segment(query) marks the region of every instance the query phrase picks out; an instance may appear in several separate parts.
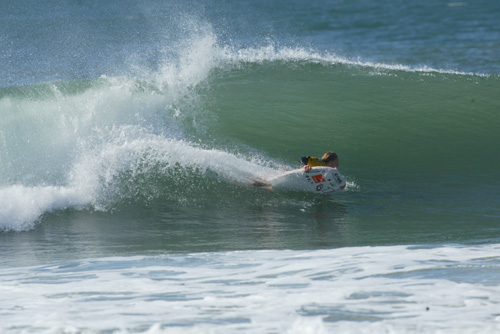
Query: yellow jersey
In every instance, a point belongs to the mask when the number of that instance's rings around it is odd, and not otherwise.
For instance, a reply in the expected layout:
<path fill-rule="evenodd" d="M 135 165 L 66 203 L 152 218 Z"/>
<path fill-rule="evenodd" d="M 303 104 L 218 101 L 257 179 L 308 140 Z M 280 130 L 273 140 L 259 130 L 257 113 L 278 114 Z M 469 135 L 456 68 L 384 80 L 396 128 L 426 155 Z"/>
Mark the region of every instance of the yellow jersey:
<path fill-rule="evenodd" d="M 308 156 L 304 156 L 300 158 L 300 162 L 304 165 L 308 165 L 312 167 L 321 166 L 326 166 L 326 163 L 322 161 L 319 158 L 315 157 Z"/>

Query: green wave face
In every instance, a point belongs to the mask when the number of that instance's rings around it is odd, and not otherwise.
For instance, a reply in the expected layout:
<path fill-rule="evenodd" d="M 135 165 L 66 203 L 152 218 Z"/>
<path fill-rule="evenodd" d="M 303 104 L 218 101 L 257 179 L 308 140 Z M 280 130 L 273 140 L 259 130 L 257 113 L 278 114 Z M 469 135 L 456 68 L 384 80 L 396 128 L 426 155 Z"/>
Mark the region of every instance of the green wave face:
<path fill-rule="evenodd" d="M 217 132 L 291 163 L 296 161 L 297 156 L 306 154 L 319 155 L 328 150 L 337 150 L 341 157 L 341 168 L 358 176 L 384 170 L 388 174 L 412 173 L 430 175 L 466 174 L 473 168 L 479 174 L 497 174 L 500 111 L 496 96 L 500 86 L 500 78 L 453 73 L 419 72 L 340 64 L 324 64 L 271 62 L 257 65 L 253 64 L 218 76 L 210 87 L 211 109 L 218 117 Z"/>

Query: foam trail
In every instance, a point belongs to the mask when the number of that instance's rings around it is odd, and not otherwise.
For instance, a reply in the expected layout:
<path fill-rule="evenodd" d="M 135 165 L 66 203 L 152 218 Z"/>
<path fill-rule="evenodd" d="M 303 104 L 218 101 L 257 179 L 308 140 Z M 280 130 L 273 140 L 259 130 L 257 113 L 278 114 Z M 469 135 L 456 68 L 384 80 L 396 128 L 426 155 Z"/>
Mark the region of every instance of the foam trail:
<path fill-rule="evenodd" d="M 197 147 L 188 141 L 178 140 L 148 133 L 142 129 L 134 127 L 122 127 L 111 130 L 109 136 L 114 139 L 96 150 L 91 149 L 83 154 L 70 173 L 70 179 L 72 183 L 81 185 L 86 184 L 95 184 L 94 188 L 104 187 L 116 184 L 123 172 L 130 172 L 131 178 L 139 174 L 147 174 L 155 172 L 166 175 L 170 169 L 186 170 L 187 168 L 196 169 L 196 173 L 203 174 L 209 170 L 214 172 L 223 178 L 243 183 L 248 180 L 248 176 L 258 176 L 276 173 L 276 170 L 259 165 L 258 158 L 254 161 L 250 161 L 245 158 L 222 150 Z"/>

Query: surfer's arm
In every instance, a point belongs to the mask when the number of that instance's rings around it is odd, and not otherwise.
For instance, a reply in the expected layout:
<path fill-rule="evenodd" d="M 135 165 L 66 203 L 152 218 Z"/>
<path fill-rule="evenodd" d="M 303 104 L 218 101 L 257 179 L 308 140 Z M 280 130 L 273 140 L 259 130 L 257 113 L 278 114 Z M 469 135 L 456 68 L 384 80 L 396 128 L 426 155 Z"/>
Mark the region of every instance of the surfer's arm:
<path fill-rule="evenodd" d="M 300 161 L 303 166 L 304 164 L 304 170 L 305 172 L 309 172 L 311 168 L 312 167 L 308 165 L 310 158 L 310 156 L 304 156 L 300 158 Z"/>
<path fill-rule="evenodd" d="M 302 156 L 300 159 L 301 164 L 303 165 L 307 165 L 309 161 L 310 157 L 311 156 Z"/>

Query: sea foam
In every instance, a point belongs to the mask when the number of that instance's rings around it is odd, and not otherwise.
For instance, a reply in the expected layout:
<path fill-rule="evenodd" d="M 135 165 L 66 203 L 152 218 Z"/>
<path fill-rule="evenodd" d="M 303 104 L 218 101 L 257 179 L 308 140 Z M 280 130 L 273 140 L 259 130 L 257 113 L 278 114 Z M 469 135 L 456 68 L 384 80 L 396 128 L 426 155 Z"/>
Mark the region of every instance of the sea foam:
<path fill-rule="evenodd" d="M 499 245 L 480 246 L 441 246 L 437 247 L 413 246 L 359 247 L 306 251 L 280 251 L 274 250 L 166 255 L 154 257 L 144 256 L 86 259 L 43 266 L 4 269 L 0 278 L 2 289 L 1 308 L 7 311 L 0 315 L 0 329 L 7 334 L 22 327 L 25 333 L 79 332 L 97 333 L 111 331 L 122 333 L 144 332 L 151 333 L 207 333 L 220 332 L 243 333 L 335 333 L 416 333 L 443 332 L 468 333 L 500 331 L 500 319 L 497 308 L 500 298 L 500 292 L 497 281 Z"/>

